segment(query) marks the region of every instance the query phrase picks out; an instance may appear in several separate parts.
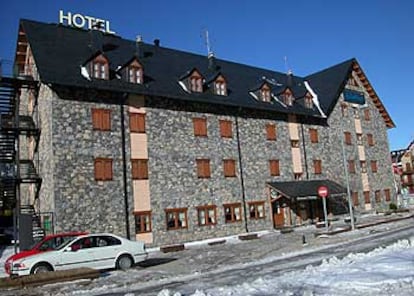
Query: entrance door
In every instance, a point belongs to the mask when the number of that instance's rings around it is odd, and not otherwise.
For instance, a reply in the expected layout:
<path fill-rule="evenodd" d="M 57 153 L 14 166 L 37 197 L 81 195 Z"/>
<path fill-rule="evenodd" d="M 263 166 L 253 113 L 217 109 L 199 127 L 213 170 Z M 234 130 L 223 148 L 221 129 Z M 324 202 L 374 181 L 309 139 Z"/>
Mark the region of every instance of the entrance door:
<path fill-rule="evenodd" d="M 284 226 L 285 224 L 284 210 L 279 202 L 280 201 L 276 201 L 274 202 L 273 203 L 273 217 L 274 227 L 276 228 L 280 228 Z"/>

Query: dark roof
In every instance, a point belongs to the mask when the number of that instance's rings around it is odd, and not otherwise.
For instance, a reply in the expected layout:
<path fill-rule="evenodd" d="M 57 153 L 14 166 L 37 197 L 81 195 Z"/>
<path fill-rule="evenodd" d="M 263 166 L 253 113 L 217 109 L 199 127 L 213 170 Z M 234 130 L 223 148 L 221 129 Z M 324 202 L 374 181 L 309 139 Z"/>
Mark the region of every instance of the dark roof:
<path fill-rule="evenodd" d="M 308 80 L 311 87 L 318 96 L 323 111 L 327 116 L 331 112 L 350 72 L 353 59 L 306 77 L 300 77 L 214 58 L 215 68 L 209 69 L 209 57 L 139 42 L 139 61 L 144 69 L 144 84 L 134 84 L 118 79 L 113 75 L 111 80 L 87 79 L 81 75 L 81 66 L 91 59 L 96 53 L 101 51 L 109 61 L 110 70 L 114 72 L 137 55 L 138 46 L 135 41 L 123 39 L 118 36 L 90 30 L 85 30 L 57 24 L 49 24 L 28 20 L 20 20 L 20 28 L 26 35 L 31 48 L 41 81 L 53 85 L 71 86 L 85 88 L 150 95 L 190 101 L 250 108 L 317 117 L 322 117 L 317 107 L 310 109 L 301 104 L 293 104 L 293 106 L 284 106 L 276 101 L 268 102 L 262 102 L 253 98 L 249 93 L 253 87 L 264 80 L 273 82 L 274 90 L 279 91 L 289 86 L 295 98 L 303 97 L 307 91 L 303 81 Z M 177 83 L 187 73 L 196 68 L 203 77 L 209 78 L 220 72 L 226 80 L 228 89 L 228 96 L 220 96 L 208 91 L 201 93 L 188 93 Z"/>
<path fill-rule="evenodd" d="M 347 193 L 347 189 L 335 182 L 327 179 L 324 180 L 308 180 L 294 181 L 272 182 L 268 182 L 267 184 L 281 194 L 286 197 L 290 198 L 301 197 L 318 196 L 318 186 L 325 186 L 328 188 L 329 196 L 342 195 Z"/>

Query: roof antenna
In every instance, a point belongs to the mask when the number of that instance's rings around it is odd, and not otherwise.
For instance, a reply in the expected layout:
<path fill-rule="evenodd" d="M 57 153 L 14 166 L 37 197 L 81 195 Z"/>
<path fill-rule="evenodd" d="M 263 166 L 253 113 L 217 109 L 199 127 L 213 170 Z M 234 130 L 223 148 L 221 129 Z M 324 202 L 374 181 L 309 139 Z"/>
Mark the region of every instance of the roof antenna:
<path fill-rule="evenodd" d="M 214 53 L 212 52 L 210 42 L 208 30 L 206 30 L 205 33 L 206 44 L 208 55 L 208 57 L 213 56 L 214 56 Z"/>
<path fill-rule="evenodd" d="M 286 73 L 289 75 L 293 74 L 293 72 L 291 68 L 289 67 L 288 60 L 287 56 L 284 56 L 284 60 L 285 68 Z"/>

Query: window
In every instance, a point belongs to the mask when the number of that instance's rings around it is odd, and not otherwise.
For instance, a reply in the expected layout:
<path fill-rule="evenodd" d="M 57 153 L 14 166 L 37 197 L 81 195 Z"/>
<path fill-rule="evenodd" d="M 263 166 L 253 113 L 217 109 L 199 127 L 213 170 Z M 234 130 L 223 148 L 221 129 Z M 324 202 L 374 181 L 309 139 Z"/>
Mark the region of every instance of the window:
<path fill-rule="evenodd" d="M 362 138 L 362 134 L 361 133 L 357 133 L 357 144 L 359 145 L 363 145 Z"/>
<path fill-rule="evenodd" d="M 355 173 L 356 171 L 355 161 L 353 160 L 348 160 L 348 169 L 349 173 Z"/>
<path fill-rule="evenodd" d="M 373 160 L 369 163 L 371 164 L 371 169 L 372 173 L 377 173 L 378 168 L 377 167 L 377 161 Z"/>
<path fill-rule="evenodd" d="M 294 180 L 302 180 L 302 177 L 303 173 L 294 173 Z"/>
<path fill-rule="evenodd" d="M 262 100 L 262 101 L 266 102 L 270 102 L 271 100 L 270 89 L 268 85 L 266 84 L 264 84 L 261 89 L 260 92 L 260 96 Z"/>
<path fill-rule="evenodd" d="M 189 79 L 190 85 L 190 90 L 193 92 L 197 92 L 201 93 L 203 90 L 203 81 L 202 77 L 197 71 L 193 71 L 193 72 Z"/>
<path fill-rule="evenodd" d="M 141 65 L 136 61 L 134 61 L 128 68 L 128 80 L 130 83 L 141 84 L 143 83 L 143 70 Z"/>
<path fill-rule="evenodd" d="M 210 178 L 210 160 L 208 159 L 198 159 L 196 160 L 197 168 L 197 172 L 198 178 Z"/>
<path fill-rule="evenodd" d="M 92 111 L 92 121 L 93 129 L 96 130 L 107 131 L 111 130 L 111 110 L 105 109 L 97 109 L 93 108 Z"/>
<path fill-rule="evenodd" d="M 187 208 L 178 208 L 174 209 L 167 209 L 165 210 L 166 216 L 166 220 L 167 230 L 171 230 L 178 229 L 187 228 Z"/>
<path fill-rule="evenodd" d="M 361 171 L 362 173 L 366 173 L 367 172 L 366 161 L 360 161 Z"/>
<path fill-rule="evenodd" d="M 284 93 L 283 94 L 283 99 L 285 104 L 289 106 L 292 106 L 293 104 L 293 99 L 294 101 L 293 95 L 290 89 L 286 89 Z"/>
<path fill-rule="evenodd" d="M 390 189 L 384 189 L 385 200 L 387 201 L 387 202 L 391 200 Z"/>
<path fill-rule="evenodd" d="M 201 226 L 210 225 L 214 225 L 217 223 L 216 216 L 216 206 L 214 205 L 208 205 L 204 206 L 199 206 L 197 207 L 198 217 L 198 225 Z"/>
<path fill-rule="evenodd" d="M 322 161 L 320 160 L 313 160 L 314 169 L 314 173 L 317 174 L 321 174 L 322 172 Z"/>
<path fill-rule="evenodd" d="M 194 135 L 197 136 L 203 137 L 207 137 L 207 122 L 206 118 L 193 118 Z"/>
<path fill-rule="evenodd" d="M 312 109 L 313 107 L 312 95 L 309 93 L 307 93 L 305 97 L 304 103 L 305 101 L 305 107 L 309 109 Z"/>
<path fill-rule="evenodd" d="M 352 137 L 350 132 L 344 132 L 345 142 L 345 144 L 350 145 L 352 144 Z"/>
<path fill-rule="evenodd" d="M 131 113 L 129 114 L 130 122 L 130 132 L 135 133 L 145 133 L 145 123 L 146 115 L 143 113 Z"/>
<path fill-rule="evenodd" d="M 374 146 L 374 142 L 373 135 L 371 134 L 367 134 L 367 142 L 369 146 Z"/>
<path fill-rule="evenodd" d="M 227 177 L 234 177 L 236 176 L 235 161 L 236 160 L 230 159 L 225 159 L 223 160 L 224 176 Z"/>
<path fill-rule="evenodd" d="M 235 203 L 231 204 L 224 204 L 225 222 L 228 223 L 234 222 L 241 221 L 241 204 L 239 203 Z"/>
<path fill-rule="evenodd" d="M 342 116 L 345 117 L 347 116 L 347 109 L 348 105 L 347 104 L 343 102 L 342 104 L 341 102 L 341 108 Z"/>
<path fill-rule="evenodd" d="M 275 124 L 266 124 L 266 136 L 267 140 L 274 141 L 275 141 L 277 137 L 276 128 Z"/>
<path fill-rule="evenodd" d="M 369 109 L 365 109 L 364 112 L 364 118 L 366 121 L 370 121 L 370 110 Z"/>
<path fill-rule="evenodd" d="M 318 133 L 317 129 L 310 128 L 309 130 L 310 138 L 311 143 L 318 143 Z"/>
<path fill-rule="evenodd" d="M 132 179 L 137 180 L 149 179 L 148 178 L 148 159 L 131 159 L 132 167 Z"/>
<path fill-rule="evenodd" d="M 95 180 L 98 181 L 105 181 L 112 180 L 113 176 L 112 169 L 112 159 L 106 158 L 97 158 L 94 160 L 94 164 Z"/>
<path fill-rule="evenodd" d="M 352 192 L 352 198 L 353 204 L 354 206 L 358 206 L 359 204 L 359 195 L 357 191 L 353 191 L 355 192 Z"/>
<path fill-rule="evenodd" d="M 222 76 L 219 76 L 214 83 L 214 93 L 218 95 L 226 96 L 227 94 L 226 82 Z"/>
<path fill-rule="evenodd" d="M 294 148 L 299 148 L 299 140 L 291 140 L 291 147 Z"/>
<path fill-rule="evenodd" d="M 365 204 L 370 204 L 370 192 L 368 191 L 364 191 L 364 198 Z"/>
<path fill-rule="evenodd" d="M 102 79 L 108 79 L 109 75 L 107 74 L 109 73 L 108 62 L 106 58 L 102 55 L 98 55 L 90 64 L 90 74 L 93 78 Z"/>
<path fill-rule="evenodd" d="M 229 120 L 220 120 L 219 123 L 220 127 L 220 131 L 221 137 L 228 138 L 232 138 L 232 122 Z"/>
<path fill-rule="evenodd" d="M 265 217 L 265 205 L 264 201 L 258 201 L 254 202 L 248 202 L 249 213 L 250 219 L 264 219 Z"/>
<path fill-rule="evenodd" d="M 147 233 L 152 231 L 151 220 L 151 211 L 139 211 L 135 212 L 134 211 L 135 221 L 135 228 L 136 234 L 143 233 Z"/>
<path fill-rule="evenodd" d="M 273 176 L 280 176 L 279 160 L 269 160 L 270 175 Z"/>
<path fill-rule="evenodd" d="M 380 203 L 381 201 L 381 194 L 380 190 L 376 190 L 375 193 L 375 199 L 376 203 Z"/>

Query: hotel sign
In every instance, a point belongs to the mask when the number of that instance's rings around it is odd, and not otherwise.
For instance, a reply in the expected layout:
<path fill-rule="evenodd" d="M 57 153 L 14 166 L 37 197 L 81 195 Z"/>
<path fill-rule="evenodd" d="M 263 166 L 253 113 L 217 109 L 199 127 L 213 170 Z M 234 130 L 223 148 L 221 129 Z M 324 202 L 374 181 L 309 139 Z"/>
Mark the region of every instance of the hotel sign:
<path fill-rule="evenodd" d="M 111 34 L 115 34 L 115 32 L 110 30 L 110 25 L 109 21 L 89 16 L 83 15 L 76 13 L 74 14 L 70 12 L 64 13 L 62 9 L 59 12 L 59 23 L 64 24 L 78 28 L 84 28 L 91 29 L 95 27 L 104 32 Z"/>

